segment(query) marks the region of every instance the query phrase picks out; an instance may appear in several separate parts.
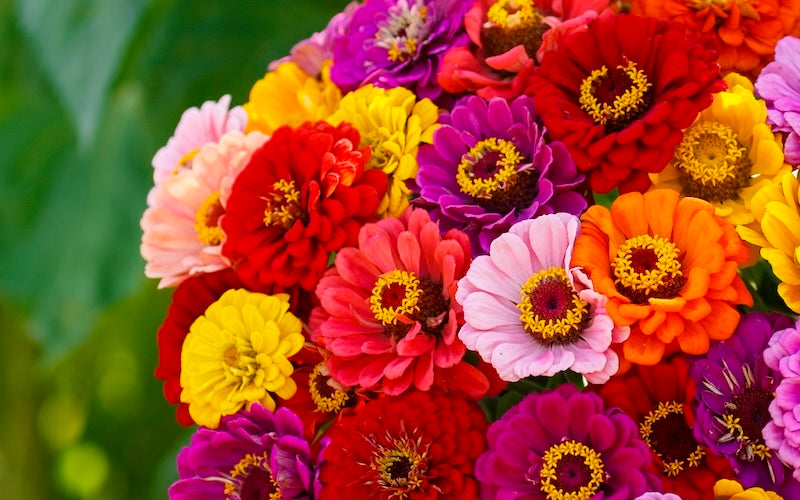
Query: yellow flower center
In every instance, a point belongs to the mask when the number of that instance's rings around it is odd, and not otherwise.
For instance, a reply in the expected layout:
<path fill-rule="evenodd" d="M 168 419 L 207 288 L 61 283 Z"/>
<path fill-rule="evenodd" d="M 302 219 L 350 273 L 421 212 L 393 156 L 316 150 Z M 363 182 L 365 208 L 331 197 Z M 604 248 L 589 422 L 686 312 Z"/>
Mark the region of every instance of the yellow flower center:
<path fill-rule="evenodd" d="M 266 452 L 261 455 L 247 454 L 238 462 L 230 472 L 231 479 L 223 478 L 225 484 L 224 488 L 225 500 L 236 500 L 254 498 L 275 500 L 283 498 L 278 485 L 275 481 L 270 470 L 268 454 Z"/>
<path fill-rule="evenodd" d="M 589 114 L 595 123 L 603 125 L 609 130 L 616 131 L 621 130 L 643 114 L 649 103 L 650 89 L 652 85 L 643 71 L 638 69 L 634 62 L 630 61 L 624 66 L 620 65 L 611 71 L 606 65 L 594 71 L 581 82 L 579 102 L 581 108 Z"/>
<path fill-rule="evenodd" d="M 685 195 L 704 199 L 709 201 L 720 202 L 737 198 L 740 190 L 749 185 L 751 174 L 752 164 L 749 159 L 747 148 L 741 145 L 735 132 L 727 126 L 717 122 L 701 122 L 692 127 L 685 134 L 683 139 L 675 151 L 675 167 L 679 173 L 679 179 Z"/>
<path fill-rule="evenodd" d="M 405 1 L 390 8 L 388 18 L 379 28 L 375 35 L 375 45 L 387 49 L 387 60 L 394 62 L 402 62 L 416 54 L 419 44 L 427 33 L 425 22 L 427 18 L 427 7 L 422 0 L 417 0 L 409 5 Z"/>
<path fill-rule="evenodd" d="M 219 217 L 224 214 L 224 210 L 220 202 L 220 195 L 219 191 L 215 191 L 205 200 L 198 209 L 195 215 L 195 229 L 198 235 L 198 239 L 206 245 L 216 245 L 220 244 L 224 236 L 222 229 L 218 225 Z"/>
<path fill-rule="evenodd" d="M 554 343 L 561 344 L 574 342 L 589 322 L 589 304 L 580 298 L 569 281 L 565 269 L 551 266 L 549 269 L 539 271 L 527 279 L 520 291 L 520 302 L 516 305 L 521 312 L 520 319 L 526 331 L 541 343 L 549 345 Z"/>
<path fill-rule="evenodd" d="M 615 279 L 616 288 L 622 294 L 628 297 L 633 303 L 640 304 L 645 302 L 650 298 L 674 298 L 687 279 L 683 276 L 681 262 L 679 258 L 680 250 L 670 241 L 663 237 L 644 234 L 633 237 L 627 240 L 618 248 L 616 256 L 611 264 Z"/>
<path fill-rule="evenodd" d="M 669 402 L 660 402 L 656 408 L 648 413 L 640 424 L 640 433 L 643 440 L 661 460 L 663 464 L 663 472 L 670 477 L 674 477 L 687 467 L 698 467 L 705 453 L 701 445 L 697 444 L 685 419 L 683 405 L 674 400 Z"/>
<path fill-rule="evenodd" d="M 405 438 L 394 440 L 392 448 L 380 446 L 373 452 L 374 456 L 370 464 L 371 469 L 377 474 L 377 483 L 381 489 L 389 492 L 388 498 L 407 499 L 414 490 L 422 490 L 426 482 L 425 475 L 427 471 L 427 448 L 420 453 L 419 448 L 419 443 Z"/>
<path fill-rule="evenodd" d="M 534 58 L 541 43 L 543 34 L 551 27 L 543 21 L 543 15 L 535 8 L 533 0 L 499 0 L 491 6 L 487 12 L 483 33 L 483 43 L 488 56 L 493 56 L 502 54 L 521 44 L 530 58 Z"/>
<path fill-rule="evenodd" d="M 172 173 L 174 174 L 178 173 L 181 169 L 189 164 L 199 152 L 201 148 L 197 148 L 188 152 L 183 156 L 179 160 L 177 164 L 173 167 Z"/>
<path fill-rule="evenodd" d="M 418 303 L 421 292 L 420 282 L 414 273 L 398 269 L 384 274 L 379 277 L 372 291 L 370 299 L 370 307 L 376 318 L 384 325 L 394 325 L 403 317 L 409 317 L 419 310 Z"/>
<path fill-rule="evenodd" d="M 323 362 L 316 365 L 309 378 L 309 389 L 312 400 L 316 406 L 317 411 L 325 413 L 337 413 L 346 406 L 351 397 L 352 391 L 350 391 L 330 377 L 330 373 L 325 363 Z"/>
<path fill-rule="evenodd" d="M 541 14 L 535 9 L 533 0 L 499 0 L 488 9 L 487 16 L 487 21 L 498 27 L 505 28 L 532 27 L 541 22 L 542 18 Z"/>
<path fill-rule="evenodd" d="M 263 222 L 268 227 L 278 225 L 288 229 L 302 214 L 302 210 L 299 205 L 300 197 L 300 193 L 296 190 L 294 181 L 288 181 L 281 179 L 273 184 L 273 193 L 267 197 L 266 205 Z"/>
<path fill-rule="evenodd" d="M 598 490 L 605 480 L 606 475 L 603 462 L 598 452 L 582 443 L 572 440 L 567 440 L 552 446 L 545 452 L 542 458 L 542 467 L 539 474 L 541 482 L 541 492 L 546 495 L 547 500 L 589 500 Z"/>
<path fill-rule="evenodd" d="M 471 148 L 462 158 L 457 170 L 456 179 L 462 192 L 479 199 L 489 199 L 496 192 L 505 188 L 517 175 L 517 168 L 523 158 L 513 143 L 509 141 L 492 137 L 481 141 Z"/>

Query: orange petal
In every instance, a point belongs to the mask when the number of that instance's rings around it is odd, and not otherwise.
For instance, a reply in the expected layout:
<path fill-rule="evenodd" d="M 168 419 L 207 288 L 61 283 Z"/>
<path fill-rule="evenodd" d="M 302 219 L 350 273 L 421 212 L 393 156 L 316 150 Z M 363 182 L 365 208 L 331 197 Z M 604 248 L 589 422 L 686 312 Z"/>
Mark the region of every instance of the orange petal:
<path fill-rule="evenodd" d="M 627 239 L 637 235 L 648 234 L 648 226 L 645 211 L 644 197 L 641 193 L 635 192 L 620 195 L 613 203 L 611 207 L 611 215 L 615 224 L 621 231 Z"/>
<path fill-rule="evenodd" d="M 707 352 L 710 344 L 708 335 L 703 327 L 699 323 L 691 322 L 686 322 L 683 333 L 677 336 L 677 340 L 682 351 L 688 354 L 701 355 Z"/>
<path fill-rule="evenodd" d="M 676 298 L 666 299 L 651 298 L 647 300 L 654 311 L 671 312 L 678 312 L 685 307 L 686 301 L 683 297 L 674 297 Z"/>
<path fill-rule="evenodd" d="M 693 300 L 704 296 L 708 289 L 710 281 L 709 271 L 702 267 L 694 267 L 689 272 L 687 281 L 680 291 L 680 296 L 687 300 Z"/>
<path fill-rule="evenodd" d="M 738 272 L 738 266 L 736 262 L 730 261 L 726 261 L 723 265 L 719 272 L 712 274 L 709 286 L 710 289 L 719 290 L 730 287 L 731 284 Z"/>
<path fill-rule="evenodd" d="M 629 304 L 621 304 L 619 307 L 619 313 L 624 316 L 638 320 L 643 319 L 650 315 L 652 309 L 649 305 Z"/>
<path fill-rule="evenodd" d="M 637 328 L 632 328 L 630 337 L 623 344 L 623 354 L 624 358 L 633 363 L 648 365 L 655 365 L 661 360 L 666 345 L 658 339 L 655 335 L 646 335 Z"/>
<path fill-rule="evenodd" d="M 698 321 L 706 317 L 711 311 L 711 307 L 707 300 L 702 297 L 691 301 L 688 301 L 685 307 L 680 312 L 681 316 L 693 322 Z"/>
<path fill-rule="evenodd" d="M 672 239 L 673 219 L 674 212 L 680 197 L 679 192 L 669 189 L 658 189 L 649 192 L 644 195 L 644 210 L 647 221 L 654 235 L 658 235 L 671 240 Z"/>
<path fill-rule="evenodd" d="M 637 318 L 631 318 L 622 314 L 619 310 L 621 306 L 628 305 L 615 298 L 610 298 L 606 304 L 606 310 L 616 326 L 629 326 L 637 322 Z"/>
<path fill-rule="evenodd" d="M 653 314 L 639 321 L 638 326 L 646 335 L 650 335 L 654 333 L 661 325 L 664 321 L 666 317 L 666 313 L 659 311 L 653 311 Z"/>
<path fill-rule="evenodd" d="M 713 301 L 711 305 L 712 312 L 703 320 L 700 323 L 704 328 L 711 340 L 726 340 L 732 335 L 739 323 L 740 317 L 740 313 L 733 307 L 725 302 Z"/>

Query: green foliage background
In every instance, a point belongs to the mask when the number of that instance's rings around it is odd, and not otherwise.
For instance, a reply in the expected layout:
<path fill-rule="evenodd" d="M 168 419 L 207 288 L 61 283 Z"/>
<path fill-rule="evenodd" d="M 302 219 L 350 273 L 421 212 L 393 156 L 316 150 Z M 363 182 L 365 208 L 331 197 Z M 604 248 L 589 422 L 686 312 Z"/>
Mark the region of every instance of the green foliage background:
<path fill-rule="evenodd" d="M 152 373 L 157 360 L 155 333 L 167 309 L 171 292 L 156 290 L 154 281 L 145 280 L 139 251 L 139 221 L 152 180 L 151 157 L 171 134 L 184 109 L 230 92 L 234 103 L 245 103 L 251 85 L 262 76 L 269 61 L 285 55 L 295 42 L 324 27 L 328 19 L 348 2 L 337 0 L 0 0 L 0 485 L 0 499 L 163 499 L 175 475 L 175 456 L 192 432 L 177 425 Z"/>

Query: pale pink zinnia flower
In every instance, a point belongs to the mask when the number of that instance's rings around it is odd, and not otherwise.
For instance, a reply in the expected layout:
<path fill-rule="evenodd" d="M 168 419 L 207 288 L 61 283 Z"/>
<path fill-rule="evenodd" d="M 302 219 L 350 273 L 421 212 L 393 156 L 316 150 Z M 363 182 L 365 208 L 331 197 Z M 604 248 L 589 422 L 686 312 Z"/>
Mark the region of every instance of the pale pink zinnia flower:
<path fill-rule="evenodd" d="M 191 275 L 217 271 L 229 266 L 220 253 L 224 235 L 218 221 L 224 212 L 231 185 L 237 174 L 247 163 L 255 150 L 265 142 L 267 137 L 257 131 L 246 135 L 236 130 L 222 136 L 217 143 L 210 143 L 203 146 L 193 159 L 193 169 L 184 169 L 166 178 L 152 189 L 148 196 L 148 207 L 140 222 L 143 230 L 141 253 L 146 262 L 145 275 L 151 278 L 161 278 L 159 288 L 175 286 Z"/>
<path fill-rule="evenodd" d="M 629 327 L 616 327 L 604 309 L 607 298 L 594 291 L 592 283 L 582 270 L 570 268 L 572 249 L 580 227 L 580 218 L 564 213 L 558 213 L 518 222 L 492 243 L 489 255 L 477 257 L 459 283 L 456 299 L 463 307 L 466 321 L 458 335 L 467 347 L 477 351 L 483 359 L 493 365 L 502 379 L 513 382 L 528 376 L 552 376 L 567 369 L 583 374 L 590 383 L 603 383 L 618 370 L 619 361 L 610 344 L 624 341 L 629 336 Z"/>
<path fill-rule="evenodd" d="M 192 107 L 184 111 L 172 137 L 168 141 L 166 145 L 159 149 L 152 159 L 152 164 L 154 168 L 154 180 L 157 185 L 165 178 L 185 168 L 190 168 L 194 157 L 203 145 L 216 142 L 227 132 L 234 130 L 244 132 L 247 122 L 247 113 L 239 106 L 229 109 L 231 95 L 225 95 L 218 101 L 206 101 L 200 108 Z"/>
<path fill-rule="evenodd" d="M 389 218 L 361 227 L 357 248 L 344 248 L 337 253 L 335 265 L 319 283 L 315 291 L 321 303 L 311 314 L 312 339 L 331 352 L 328 365 L 334 378 L 342 384 L 383 391 L 390 395 L 397 395 L 413 387 L 425 391 L 436 385 L 451 390 L 454 383 L 474 397 L 481 397 L 489 389 L 488 380 L 478 369 L 463 360 L 466 349 L 456 334 L 462 321 L 459 307 L 453 297 L 458 279 L 464 275 L 471 259 L 469 238 L 459 230 L 451 230 L 442 237 L 438 226 L 424 209 L 408 209 L 401 219 Z"/>

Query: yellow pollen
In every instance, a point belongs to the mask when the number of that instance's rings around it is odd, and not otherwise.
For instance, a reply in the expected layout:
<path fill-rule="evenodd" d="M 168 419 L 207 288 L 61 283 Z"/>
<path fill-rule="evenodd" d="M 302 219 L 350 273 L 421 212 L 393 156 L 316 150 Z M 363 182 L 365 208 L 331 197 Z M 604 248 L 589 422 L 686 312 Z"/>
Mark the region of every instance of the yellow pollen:
<path fill-rule="evenodd" d="M 266 452 L 261 455 L 247 454 L 238 462 L 230 472 L 230 476 L 234 479 L 239 478 L 245 478 L 251 474 L 254 469 L 260 469 L 269 473 L 270 481 L 274 492 L 270 494 L 269 500 L 275 500 L 283 498 L 279 487 L 272 476 L 272 473 L 269 467 L 269 456 Z M 235 494 L 237 498 L 241 493 L 241 486 L 230 482 L 226 482 L 224 489 L 226 500 L 231 500 Z"/>
<path fill-rule="evenodd" d="M 589 500 L 598 490 L 603 483 L 605 478 L 604 464 L 598 452 L 582 443 L 572 440 L 568 440 L 551 446 L 542 457 L 542 467 L 540 471 L 541 487 L 541 492 L 546 495 L 547 500 Z M 566 491 L 559 489 L 557 484 L 558 478 L 557 474 L 559 462 L 566 456 L 584 457 L 584 463 L 589 469 L 591 476 L 589 482 L 576 491 Z"/>
<path fill-rule="evenodd" d="M 198 239 L 206 245 L 216 245 L 220 244 L 224 236 L 222 229 L 217 224 L 218 218 L 224 212 L 221 205 L 219 191 L 215 191 L 204 201 L 198 209 L 195 215 L 195 229 L 198 235 Z"/>
<path fill-rule="evenodd" d="M 185 167 L 188 163 L 192 161 L 195 156 L 199 153 L 200 149 L 201 148 L 197 148 L 188 152 L 183 156 L 179 160 L 173 169 L 171 173 L 175 174 L 179 172 L 181 168 Z"/>
<path fill-rule="evenodd" d="M 723 201 L 737 197 L 739 190 L 749 185 L 752 166 L 747 154 L 749 150 L 741 145 L 735 132 L 726 125 L 716 122 L 700 122 L 686 132 L 683 139 L 675 151 L 675 168 L 679 171 L 681 185 L 685 188 L 685 195 L 698 197 L 712 201 Z"/>
<path fill-rule="evenodd" d="M 713 6 L 718 8 L 724 11 L 728 11 L 735 0 L 686 0 L 685 4 L 691 8 L 697 10 L 702 10 Z"/>
<path fill-rule="evenodd" d="M 384 325 L 394 325 L 401 316 L 408 317 L 419 310 L 418 303 L 422 291 L 419 287 L 420 282 L 413 272 L 396 269 L 380 276 L 373 288 L 370 300 L 370 307 L 376 318 Z M 384 304 L 390 294 L 395 296 L 393 302 L 401 302 L 398 304 Z"/>
<path fill-rule="evenodd" d="M 377 473 L 378 477 L 377 483 L 382 489 L 391 491 L 389 498 L 400 500 L 410 498 L 409 492 L 419 489 L 424 485 L 427 468 L 427 449 L 420 453 L 418 449 L 420 444 L 405 438 L 394 440 L 392 449 L 380 446 L 375 450 L 373 459 L 370 464 L 371 469 Z"/>
<path fill-rule="evenodd" d="M 267 199 L 267 206 L 265 209 L 263 223 L 268 227 L 275 225 L 280 225 L 287 229 L 303 214 L 299 205 L 300 192 L 296 190 L 294 181 L 288 181 L 281 179 L 273 184 L 274 191 Z"/>
<path fill-rule="evenodd" d="M 456 179 L 462 192 L 476 198 L 490 199 L 493 193 L 503 189 L 517 176 L 517 166 L 522 162 L 523 157 L 512 142 L 492 137 L 479 142 L 463 155 L 457 170 Z M 475 166 L 490 153 L 495 153 L 498 157 L 495 164 L 491 166 L 495 170 L 490 177 L 481 177 L 475 174 Z"/>
<path fill-rule="evenodd" d="M 340 384 L 330 377 L 330 373 L 327 368 L 324 362 L 315 366 L 309 378 L 309 389 L 312 400 L 316 406 L 317 411 L 328 413 L 338 413 L 341 409 L 345 407 L 350 398 L 350 393 Z M 330 389 L 328 394 L 322 394 L 317 386 L 320 384 L 326 384 Z"/>
<path fill-rule="evenodd" d="M 387 56 L 390 61 L 401 62 L 405 60 L 417 51 L 417 40 L 413 38 L 408 38 L 402 42 L 397 40 L 392 43 Z"/>
<path fill-rule="evenodd" d="M 520 291 L 520 302 L 516 305 L 521 312 L 520 319 L 526 330 L 539 340 L 556 342 L 568 340 L 581 330 L 587 321 L 589 313 L 589 304 L 578 296 L 574 289 L 571 291 L 570 306 L 559 318 L 545 318 L 536 311 L 547 306 L 532 299 L 532 295 L 543 283 L 556 283 L 558 287 L 572 287 L 568 279 L 565 269 L 558 267 L 551 267 L 547 269 L 539 271 L 527 279 Z"/>
<path fill-rule="evenodd" d="M 741 451 L 743 451 L 746 458 L 752 460 L 752 457 L 756 457 L 763 461 L 771 457 L 771 449 L 763 443 L 758 443 L 757 440 L 763 439 L 758 435 L 755 440 L 746 435 L 742 426 L 740 418 L 735 416 L 730 413 L 726 413 L 720 417 L 717 417 L 717 421 L 721 423 L 728 432 L 719 440 L 725 442 L 736 439 L 741 445 Z"/>
<path fill-rule="evenodd" d="M 669 415 L 674 414 L 684 416 L 684 411 L 683 406 L 674 400 L 669 402 L 660 402 L 655 410 L 650 411 L 640 424 L 640 434 L 643 440 L 653 452 L 662 459 L 663 467 L 663 472 L 670 477 L 676 477 L 686 466 L 693 467 L 697 467 L 705 454 L 702 446 L 698 444 L 692 452 L 684 459 L 678 459 L 668 460 L 654 447 L 652 442 L 653 424 L 668 417 Z"/>
<path fill-rule="evenodd" d="M 671 290 L 683 279 L 682 266 L 679 258 L 680 250 L 669 240 L 663 237 L 644 234 L 629 239 L 619 246 L 616 256 L 611 264 L 615 277 L 615 284 L 619 287 L 634 293 L 640 293 L 646 296 L 656 296 L 665 291 L 677 293 L 677 290 Z"/>
<path fill-rule="evenodd" d="M 609 77 L 609 70 L 607 66 L 595 70 L 581 82 L 580 91 L 579 103 L 582 109 L 588 113 L 597 124 L 605 125 L 610 121 L 615 121 L 629 118 L 641 111 L 645 104 L 645 98 L 652 84 L 648 82 L 645 73 L 637 68 L 635 62 L 629 61 L 626 66 L 617 66 L 617 70 L 622 70 L 630 80 L 631 84 L 621 95 L 616 95 L 611 103 L 601 102 L 596 95 L 597 87 Z"/>
<path fill-rule="evenodd" d="M 488 9 L 487 16 L 487 21 L 493 25 L 505 29 L 512 29 L 522 27 L 530 27 L 539 24 L 542 20 L 541 14 L 535 9 L 533 0 L 499 0 Z"/>

